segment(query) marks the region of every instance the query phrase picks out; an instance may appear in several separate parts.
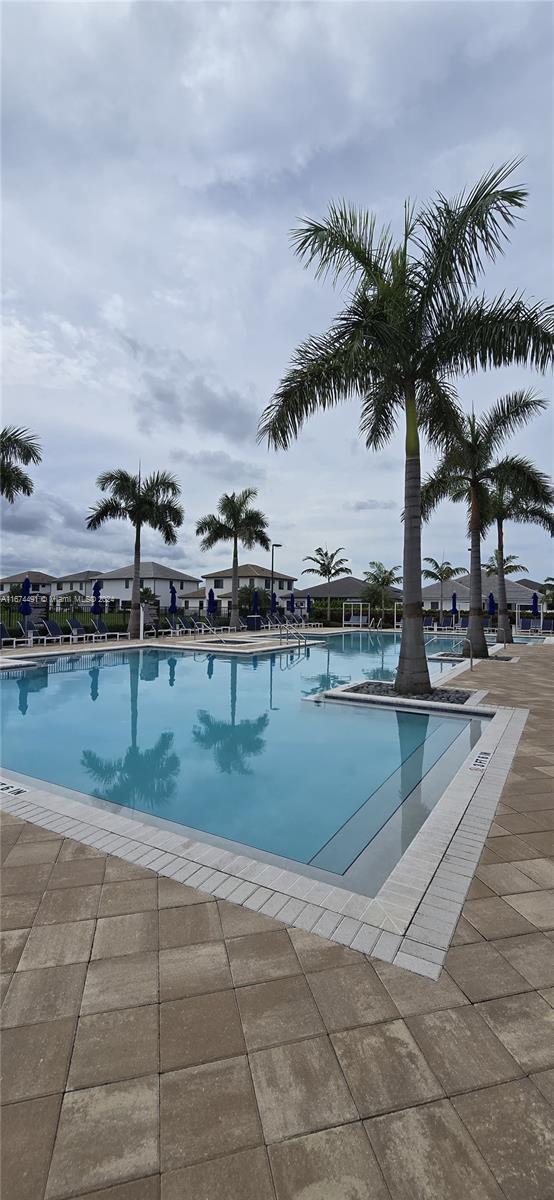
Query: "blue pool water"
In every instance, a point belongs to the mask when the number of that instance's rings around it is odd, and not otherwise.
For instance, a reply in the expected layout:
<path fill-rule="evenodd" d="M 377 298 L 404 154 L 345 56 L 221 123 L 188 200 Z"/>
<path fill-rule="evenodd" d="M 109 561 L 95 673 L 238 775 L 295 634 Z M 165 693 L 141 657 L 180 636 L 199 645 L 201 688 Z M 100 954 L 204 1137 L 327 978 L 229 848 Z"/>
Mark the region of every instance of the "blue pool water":
<path fill-rule="evenodd" d="M 180 644 L 137 651 L 95 649 L 79 656 L 58 657 L 18 672 L 13 670 L 0 676 L 3 767 L 173 821 L 203 833 L 342 875 L 435 766 L 453 757 L 450 778 L 479 732 L 471 718 L 405 712 L 361 706 L 303 703 L 304 698 L 350 680 L 392 677 L 400 643 L 396 635 L 357 632 L 328 638 L 306 648 L 243 658 L 183 649 Z M 410 817 L 411 837 L 419 826 L 417 812 Z M 420 802 L 420 825 L 429 810 Z M 432 663 L 435 676 L 445 665 Z"/>

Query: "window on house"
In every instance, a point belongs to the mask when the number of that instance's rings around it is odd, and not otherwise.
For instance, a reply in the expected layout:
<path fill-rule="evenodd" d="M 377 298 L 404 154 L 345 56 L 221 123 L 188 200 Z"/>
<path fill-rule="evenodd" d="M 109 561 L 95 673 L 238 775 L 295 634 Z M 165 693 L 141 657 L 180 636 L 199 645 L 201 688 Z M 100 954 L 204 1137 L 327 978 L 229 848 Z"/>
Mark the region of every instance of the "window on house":
<path fill-rule="evenodd" d="M 264 581 L 264 589 L 269 591 L 271 584 L 270 578 L 265 578 Z"/>
<path fill-rule="evenodd" d="M 438 610 L 439 608 L 439 602 L 437 601 L 432 601 L 430 605 L 432 611 L 433 610 Z"/>
<path fill-rule="evenodd" d="M 144 586 L 144 579 L 140 579 L 140 587 L 143 588 Z"/>
<path fill-rule="evenodd" d="M 56 585 L 56 590 L 58 591 L 62 591 L 63 589 L 63 583 L 61 582 L 57 582 Z"/>
<path fill-rule="evenodd" d="M 255 581 L 254 577 L 250 577 L 248 582 L 248 586 L 251 588 L 254 588 L 255 586 Z"/>
<path fill-rule="evenodd" d="M 278 582 L 278 586 L 279 590 L 284 590 L 284 580 L 280 579 Z"/>
<path fill-rule="evenodd" d="M 38 592 L 39 590 L 39 584 L 37 583 L 32 583 L 31 588 L 32 591 L 34 592 Z"/>
<path fill-rule="evenodd" d="M 203 600 L 199 600 L 199 611 L 202 611 L 204 606 L 204 602 Z"/>
<path fill-rule="evenodd" d="M 0 592 L 3 592 L 4 590 L 4 584 L 0 584 Z"/>
<path fill-rule="evenodd" d="M 189 601 L 187 600 L 184 601 L 184 606 L 185 610 L 188 610 L 189 608 Z"/>
<path fill-rule="evenodd" d="M 71 591 L 75 590 L 74 589 L 74 582 L 76 581 L 70 581 L 70 582 L 69 586 Z"/>
<path fill-rule="evenodd" d="M 292 580 L 288 580 L 287 582 L 287 586 L 288 590 L 293 590 L 293 582 Z"/>
<path fill-rule="evenodd" d="M 129 579 L 125 579 L 125 587 L 127 590 L 130 586 L 130 581 Z"/>
<path fill-rule="evenodd" d="M 221 578 L 214 578 L 214 585 L 213 583 L 214 588 L 219 589 L 223 588 L 224 584 L 223 579 Z"/>
<path fill-rule="evenodd" d="M 184 585 L 183 581 L 180 581 L 179 588 L 180 591 L 183 591 L 184 587 Z"/>

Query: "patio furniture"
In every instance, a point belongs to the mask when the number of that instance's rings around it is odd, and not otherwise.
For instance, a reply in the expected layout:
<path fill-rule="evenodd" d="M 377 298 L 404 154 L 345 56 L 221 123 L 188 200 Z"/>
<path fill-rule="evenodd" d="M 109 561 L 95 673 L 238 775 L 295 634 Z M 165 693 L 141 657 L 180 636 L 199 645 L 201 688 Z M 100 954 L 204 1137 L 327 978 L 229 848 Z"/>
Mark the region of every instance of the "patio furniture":
<path fill-rule="evenodd" d="M 26 626 L 23 622 L 19 621 L 19 625 L 21 629 L 24 639 L 32 644 L 41 642 L 44 644 L 57 640 L 56 638 L 52 638 L 49 634 L 45 633 L 43 627 L 27 616 L 26 621 Z"/>
<path fill-rule="evenodd" d="M 43 623 L 51 637 L 61 643 L 63 641 L 71 641 L 71 635 L 64 633 L 58 623 L 51 619 L 44 618 Z"/>
<path fill-rule="evenodd" d="M 113 639 L 120 640 L 120 638 L 129 639 L 130 636 L 129 631 L 118 631 L 110 630 L 104 621 L 99 617 L 91 616 L 91 619 L 98 638 L 105 640 Z"/>
<path fill-rule="evenodd" d="M 160 631 L 160 632 L 167 633 L 171 636 L 173 635 L 178 636 L 184 636 L 188 631 L 186 627 L 181 622 L 176 614 L 169 614 L 163 617 L 163 619 L 166 623 L 168 628 Z"/>
<path fill-rule="evenodd" d="M 86 641 L 94 641 L 98 639 L 95 634 L 89 630 L 86 630 L 82 624 L 73 618 L 68 618 L 65 623 L 69 629 L 73 641 L 77 641 L 81 640 Z"/>
<path fill-rule="evenodd" d="M 432 617 L 425 617 L 423 623 L 424 630 L 425 629 L 429 629 L 433 630 L 434 622 Z"/>
<path fill-rule="evenodd" d="M 554 633 L 554 619 L 550 618 L 543 618 L 542 629 L 542 633 Z"/>
<path fill-rule="evenodd" d="M 452 630 L 453 626 L 452 616 L 444 618 L 443 619 L 440 626 L 440 631 L 445 631 Z"/>
<path fill-rule="evenodd" d="M 10 642 L 13 646 L 25 644 L 24 639 L 13 637 L 8 631 L 4 623 L 0 621 L 0 649 L 6 642 Z"/>

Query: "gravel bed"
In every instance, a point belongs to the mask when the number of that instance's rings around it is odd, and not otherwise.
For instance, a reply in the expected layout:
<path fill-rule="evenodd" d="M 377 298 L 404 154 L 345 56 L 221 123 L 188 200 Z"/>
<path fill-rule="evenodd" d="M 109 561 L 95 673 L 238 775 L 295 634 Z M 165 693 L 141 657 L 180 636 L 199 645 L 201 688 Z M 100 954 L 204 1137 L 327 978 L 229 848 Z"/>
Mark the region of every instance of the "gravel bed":
<path fill-rule="evenodd" d="M 442 703 L 463 704 L 472 696 L 472 691 L 450 688 L 435 688 L 427 693 L 418 695 L 407 692 L 401 694 L 396 692 L 391 683 L 376 681 L 369 681 L 344 689 L 350 692 L 385 696 L 393 698 L 403 698 L 426 701 L 434 701 Z"/>

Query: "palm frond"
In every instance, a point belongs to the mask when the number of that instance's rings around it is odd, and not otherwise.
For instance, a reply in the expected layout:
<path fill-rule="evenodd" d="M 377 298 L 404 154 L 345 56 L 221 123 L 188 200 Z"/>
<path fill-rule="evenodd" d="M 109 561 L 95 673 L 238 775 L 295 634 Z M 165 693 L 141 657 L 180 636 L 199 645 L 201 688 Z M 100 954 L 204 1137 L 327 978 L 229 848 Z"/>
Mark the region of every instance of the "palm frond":
<path fill-rule="evenodd" d="M 385 227 L 376 238 L 376 220 L 374 215 L 341 201 L 329 205 L 327 218 L 320 222 L 305 218 L 299 227 L 291 231 L 291 240 L 294 251 L 307 267 L 317 260 L 315 278 L 324 278 L 331 272 L 334 284 L 344 274 L 347 285 L 361 272 L 367 284 L 380 283 L 387 268 L 392 244 L 390 229 Z"/>
<path fill-rule="evenodd" d="M 128 514 L 125 505 L 119 500 L 112 496 L 100 501 L 91 508 L 89 515 L 86 520 L 86 527 L 90 530 L 95 530 L 99 528 L 107 521 L 113 519 L 126 519 Z"/>
<path fill-rule="evenodd" d="M 27 465 L 31 464 L 38 465 L 42 459 L 40 440 L 25 427 L 5 426 L 0 430 L 0 459 L 3 465 L 9 461 Z"/>
<path fill-rule="evenodd" d="M 443 464 L 439 464 L 436 470 L 423 480 L 421 488 L 421 512 L 423 521 L 427 521 L 431 514 L 441 501 L 451 496 L 452 477 L 449 471 Z"/>
<path fill-rule="evenodd" d="M 421 307 L 433 311 L 440 311 L 444 303 L 450 304 L 464 296 L 483 271 L 487 260 L 494 261 L 503 250 L 509 233 L 526 201 L 528 192 L 523 188 L 502 186 L 522 160 L 514 160 L 487 171 L 469 192 L 463 191 L 451 202 L 441 193 L 418 212 L 412 237 L 421 252 L 420 267 Z"/>
<path fill-rule="evenodd" d="M 542 372 L 554 362 L 554 307 L 526 301 L 522 294 L 515 293 L 510 296 L 503 294 L 491 300 L 481 296 L 447 306 L 434 323 L 429 352 L 436 370 L 451 374 L 503 366 L 510 364 L 524 365 Z"/>
<path fill-rule="evenodd" d="M 0 495 L 10 503 L 14 503 L 16 499 L 19 495 L 29 496 L 33 493 L 34 487 L 33 482 L 29 475 L 25 472 L 17 465 L 10 461 L 2 461 L 0 469 Z"/>
<path fill-rule="evenodd" d="M 480 439 L 492 456 L 497 447 L 510 436 L 525 425 L 535 415 L 545 410 L 547 402 L 532 389 L 520 389 L 499 398 L 487 411 L 479 421 L 479 429 Z"/>
<path fill-rule="evenodd" d="M 393 378 L 378 378 L 366 390 L 362 401 L 361 414 L 359 426 L 360 434 L 364 437 L 366 448 L 377 451 L 383 448 L 391 439 L 396 428 L 398 415 L 403 403 L 403 396 L 400 388 Z"/>

